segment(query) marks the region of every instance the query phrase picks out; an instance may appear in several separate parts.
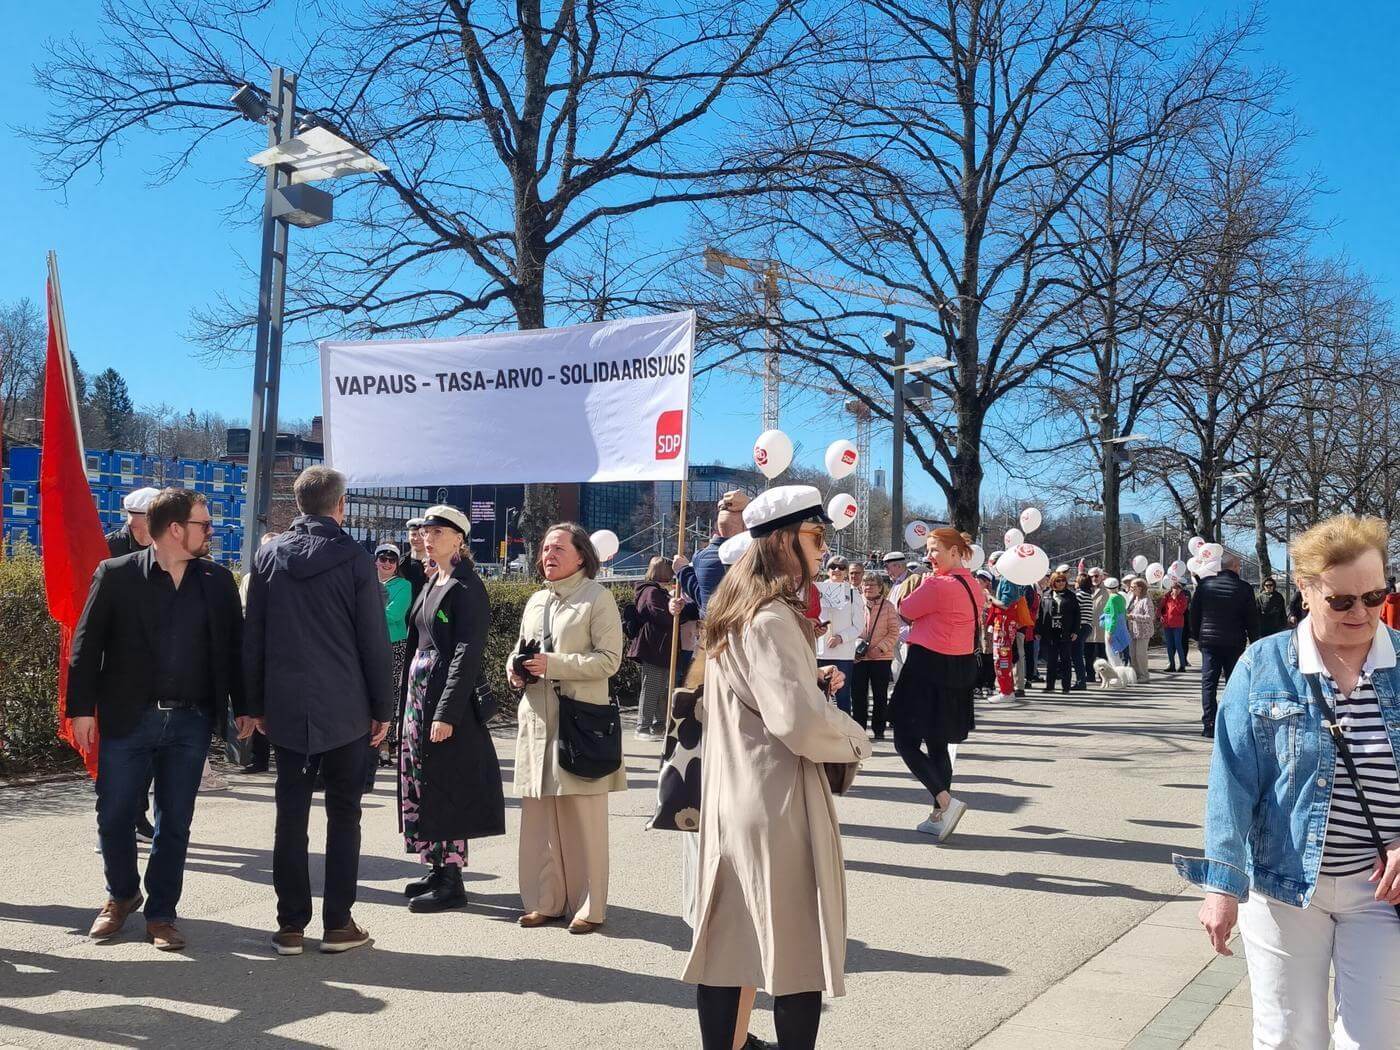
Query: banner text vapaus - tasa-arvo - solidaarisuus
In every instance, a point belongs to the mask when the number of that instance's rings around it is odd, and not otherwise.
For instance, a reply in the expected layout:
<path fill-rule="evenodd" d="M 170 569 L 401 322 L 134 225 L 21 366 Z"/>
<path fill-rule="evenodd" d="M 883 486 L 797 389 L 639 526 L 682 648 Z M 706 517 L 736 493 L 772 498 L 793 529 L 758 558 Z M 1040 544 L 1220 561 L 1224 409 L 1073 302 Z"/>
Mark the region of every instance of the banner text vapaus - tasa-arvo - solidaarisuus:
<path fill-rule="evenodd" d="M 693 311 L 560 328 L 432 340 L 325 341 L 320 344 L 326 457 L 356 487 L 682 479 L 686 464 L 695 328 Z"/>

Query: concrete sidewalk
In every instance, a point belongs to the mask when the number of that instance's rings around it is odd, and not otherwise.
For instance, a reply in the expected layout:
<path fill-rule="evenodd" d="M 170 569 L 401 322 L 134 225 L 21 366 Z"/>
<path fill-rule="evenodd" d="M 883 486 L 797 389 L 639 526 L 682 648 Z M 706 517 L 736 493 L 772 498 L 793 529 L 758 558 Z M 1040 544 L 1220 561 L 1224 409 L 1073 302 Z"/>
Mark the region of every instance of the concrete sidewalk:
<path fill-rule="evenodd" d="M 89 785 L 76 781 L 0 791 L 0 1042 L 25 1046 L 391 1046 L 653 1048 L 698 1046 L 693 989 L 678 982 L 690 936 L 678 913 L 680 845 L 675 834 L 648 832 L 659 746 L 627 740 L 630 790 L 611 799 L 611 895 L 607 925 L 594 937 L 571 937 L 558 928 L 519 930 L 515 864 L 518 807 L 509 803 L 507 837 L 473 843 L 467 909 L 434 917 L 409 915 L 399 889 L 418 872 L 395 833 L 392 781 L 385 771 L 366 807 L 359 919 L 376 937 L 372 950 L 277 959 L 268 948 L 273 909 L 270 879 L 273 810 L 271 777 L 236 778 L 232 791 L 199 799 L 181 914 L 191 950 L 163 956 L 141 940 L 139 922 L 115 945 L 96 947 L 83 936 L 103 898 Z M 1031 694 L 1024 706 L 979 709 L 978 729 L 958 755 L 955 791 L 972 807 L 953 839 L 941 848 L 913 830 L 930 801 L 885 742 L 839 806 L 844 826 L 850 920 L 847 997 L 826 1004 L 822 1047 L 962 1048 L 972 1046 L 1007 1023 L 1041 1033 L 1026 1013 L 1071 977 L 1099 987 L 1075 1008 L 1100 1029 L 1073 1036 L 1078 1047 L 1118 1045 L 1124 996 L 1176 997 L 1167 983 L 1148 988 L 1135 971 L 1088 970 L 1142 949 L 1118 944 L 1149 926 L 1182 948 L 1171 969 L 1189 981 L 1190 960 L 1209 950 L 1202 933 L 1188 929 L 1170 853 L 1198 849 L 1209 742 L 1200 738 L 1195 673 L 1115 693 Z M 771 1040 L 771 1018 L 762 1004 L 752 1029 Z M 514 746 L 500 742 L 507 778 Z M 311 834 L 316 849 L 324 828 L 318 813 Z M 1016 1045 L 1049 1048 L 1039 1035 Z"/>

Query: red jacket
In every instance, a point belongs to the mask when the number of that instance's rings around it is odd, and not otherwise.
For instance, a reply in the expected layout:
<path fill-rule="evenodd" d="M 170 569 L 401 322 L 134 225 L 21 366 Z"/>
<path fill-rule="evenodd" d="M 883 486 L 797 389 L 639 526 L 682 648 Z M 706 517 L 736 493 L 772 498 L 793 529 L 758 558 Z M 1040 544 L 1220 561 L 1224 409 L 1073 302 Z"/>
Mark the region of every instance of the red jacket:
<path fill-rule="evenodd" d="M 1184 589 L 1180 594 L 1175 596 L 1169 591 L 1161 600 L 1159 604 L 1159 612 L 1161 624 L 1164 628 L 1184 628 L 1190 600 Z"/>

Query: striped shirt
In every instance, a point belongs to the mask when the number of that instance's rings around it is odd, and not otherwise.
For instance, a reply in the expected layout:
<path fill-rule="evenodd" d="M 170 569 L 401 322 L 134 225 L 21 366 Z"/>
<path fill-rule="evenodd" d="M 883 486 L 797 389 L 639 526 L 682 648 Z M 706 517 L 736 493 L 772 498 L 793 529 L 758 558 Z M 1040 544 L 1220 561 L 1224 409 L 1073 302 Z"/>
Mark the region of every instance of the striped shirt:
<path fill-rule="evenodd" d="M 1076 590 L 1075 592 L 1080 608 L 1080 627 L 1086 627 L 1090 625 L 1093 619 L 1093 591 Z"/>
<path fill-rule="evenodd" d="M 1369 671 L 1363 673 L 1349 696 L 1342 696 L 1332 676 L 1324 674 L 1323 679 L 1367 801 L 1384 843 L 1400 837 L 1400 775 Z M 1336 758 L 1334 783 L 1321 864 L 1321 874 L 1336 877 L 1368 872 L 1377 858 L 1377 852 L 1357 796 L 1357 792 L 1339 751 Z"/>

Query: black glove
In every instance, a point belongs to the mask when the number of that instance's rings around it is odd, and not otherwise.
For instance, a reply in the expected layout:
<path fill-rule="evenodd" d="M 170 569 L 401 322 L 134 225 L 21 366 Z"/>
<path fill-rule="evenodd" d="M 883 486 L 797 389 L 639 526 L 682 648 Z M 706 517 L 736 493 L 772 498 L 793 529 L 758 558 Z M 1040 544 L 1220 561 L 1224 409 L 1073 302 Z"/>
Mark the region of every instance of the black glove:
<path fill-rule="evenodd" d="M 532 674 L 525 666 L 526 662 L 540 653 L 541 647 L 538 641 L 531 639 L 522 641 L 519 652 L 512 658 L 512 669 L 515 675 L 528 685 L 540 680 L 539 676 Z"/>

